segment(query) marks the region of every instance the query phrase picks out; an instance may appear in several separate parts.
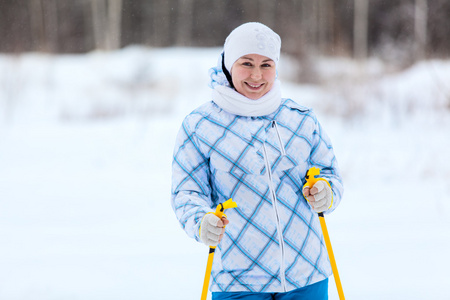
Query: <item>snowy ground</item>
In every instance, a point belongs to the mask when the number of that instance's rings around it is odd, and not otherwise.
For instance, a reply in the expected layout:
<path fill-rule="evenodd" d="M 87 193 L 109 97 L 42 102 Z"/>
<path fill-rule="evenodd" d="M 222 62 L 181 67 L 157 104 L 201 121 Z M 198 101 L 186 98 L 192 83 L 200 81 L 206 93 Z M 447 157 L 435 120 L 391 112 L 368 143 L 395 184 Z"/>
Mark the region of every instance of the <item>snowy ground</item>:
<path fill-rule="evenodd" d="M 82 56 L 51 56 L 32 54 L 15 57 L 0 55 L 0 229 L 0 299 L 10 300 L 23 299 L 199 299 L 208 248 L 188 238 L 178 225 L 170 205 L 170 171 L 173 142 L 184 115 L 209 98 L 207 69 L 216 63 L 217 49 L 174 49 L 156 50 L 130 48 L 114 53 L 94 53 Z M 284 81 L 284 94 L 302 103 L 316 108 L 320 120 L 332 139 L 345 181 L 345 196 L 340 207 L 326 218 L 343 286 L 347 299 L 449 299 L 450 235 L 450 112 L 444 109 L 449 94 L 450 62 L 428 62 L 419 64 L 399 74 L 381 74 L 375 84 L 355 86 L 355 93 L 365 96 L 369 103 L 363 105 L 357 100 L 351 104 L 339 102 L 349 92 L 335 83 L 327 82 L 323 87 L 295 85 Z M 349 61 L 342 60 L 318 64 L 330 66 L 337 73 L 354 68 Z M 329 108 L 337 107 L 353 109 L 353 114 L 331 113 Z M 330 299 L 338 299 L 334 283 L 330 281 Z M 329 73 L 330 77 L 343 75 Z"/>

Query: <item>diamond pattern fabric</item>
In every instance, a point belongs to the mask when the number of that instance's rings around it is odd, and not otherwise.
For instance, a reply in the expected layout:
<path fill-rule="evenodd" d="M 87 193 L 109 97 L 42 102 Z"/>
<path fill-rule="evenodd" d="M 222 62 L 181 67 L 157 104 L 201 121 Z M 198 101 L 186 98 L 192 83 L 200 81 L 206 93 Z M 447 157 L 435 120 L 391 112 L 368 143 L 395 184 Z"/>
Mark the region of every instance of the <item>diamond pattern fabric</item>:
<path fill-rule="evenodd" d="M 338 206 L 343 192 L 342 182 L 331 143 L 313 112 L 289 99 L 284 99 L 276 113 L 262 117 L 243 117 L 227 113 L 212 102 L 207 103 L 188 115 L 183 122 L 176 141 L 173 161 L 172 206 L 181 225 L 188 235 L 199 241 L 199 228 L 201 220 L 205 213 L 214 211 L 216 206 L 232 197 L 239 206 L 226 212 L 229 222 L 224 237 L 216 250 L 212 274 L 211 291 L 282 292 L 300 288 L 324 279 L 332 274 L 317 214 L 313 212 L 301 192 L 307 170 L 315 166 L 322 170 L 321 176 L 330 182 L 334 195 L 334 203 L 328 214 Z"/>

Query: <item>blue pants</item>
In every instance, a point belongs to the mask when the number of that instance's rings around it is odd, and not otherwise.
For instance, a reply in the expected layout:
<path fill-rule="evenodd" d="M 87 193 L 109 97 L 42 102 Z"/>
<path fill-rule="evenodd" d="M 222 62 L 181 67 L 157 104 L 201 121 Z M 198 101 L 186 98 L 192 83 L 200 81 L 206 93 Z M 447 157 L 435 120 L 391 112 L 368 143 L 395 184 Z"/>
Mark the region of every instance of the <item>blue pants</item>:
<path fill-rule="evenodd" d="M 261 292 L 263 293 L 247 292 L 212 292 L 212 300 L 236 300 L 240 299 L 249 300 L 328 300 L 328 279 L 326 279 L 311 285 L 288 292 L 282 293 L 269 293 Z"/>

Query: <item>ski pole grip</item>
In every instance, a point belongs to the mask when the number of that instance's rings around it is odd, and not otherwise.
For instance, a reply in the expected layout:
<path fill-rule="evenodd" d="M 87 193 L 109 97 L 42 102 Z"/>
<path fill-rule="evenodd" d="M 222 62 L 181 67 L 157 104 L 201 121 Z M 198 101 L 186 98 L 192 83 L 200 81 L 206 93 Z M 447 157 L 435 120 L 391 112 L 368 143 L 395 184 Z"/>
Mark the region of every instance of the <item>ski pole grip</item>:
<path fill-rule="evenodd" d="M 225 209 L 233 208 L 237 207 L 237 203 L 232 200 L 232 198 L 229 199 L 223 203 L 221 203 L 218 205 L 214 214 L 220 219 L 225 216 L 226 217 L 225 212 L 224 214 Z"/>
<path fill-rule="evenodd" d="M 321 171 L 320 169 L 316 167 L 311 167 L 307 172 L 305 177 L 306 181 L 306 182 L 303 187 L 303 189 L 306 187 L 312 188 L 318 181 L 322 181 L 326 182 L 328 186 L 329 186 L 331 190 L 332 188 L 329 181 L 323 178 L 319 178 L 318 176 L 319 176 Z M 333 202 L 333 191 L 331 194 L 331 204 L 329 208 L 328 209 L 332 208 Z M 309 202 L 306 196 L 304 196 L 307 201 Z"/>
<path fill-rule="evenodd" d="M 325 181 L 331 188 L 329 181 L 323 178 L 318 178 L 316 177 L 320 175 L 320 169 L 316 167 L 313 167 L 308 170 L 305 178 L 306 180 L 304 187 L 307 187 L 312 188 L 317 181 Z"/>
<path fill-rule="evenodd" d="M 233 208 L 237 207 L 237 203 L 232 200 L 232 198 L 229 199 L 223 203 L 219 203 L 219 204 L 216 208 L 216 210 L 214 214 L 215 215 L 220 219 L 221 219 L 224 217 L 226 217 L 225 212 L 224 214 L 225 209 Z M 215 249 L 216 247 L 214 246 L 210 246 L 210 249 Z"/>

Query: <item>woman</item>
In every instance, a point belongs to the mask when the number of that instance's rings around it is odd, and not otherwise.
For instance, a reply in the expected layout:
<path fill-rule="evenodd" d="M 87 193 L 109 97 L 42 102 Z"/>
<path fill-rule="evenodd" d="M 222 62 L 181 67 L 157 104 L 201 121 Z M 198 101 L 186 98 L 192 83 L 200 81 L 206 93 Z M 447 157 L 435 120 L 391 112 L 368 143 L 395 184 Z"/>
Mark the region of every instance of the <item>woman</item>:
<path fill-rule="evenodd" d="M 172 206 L 182 226 L 189 236 L 210 246 L 217 246 L 210 289 L 214 299 L 328 299 L 328 278 L 332 273 L 323 239 L 317 212 L 331 213 L 339 204 L 343 190 L 342 183 L 331 143 L 311 110 L 296 103 L 290 99 L 282 99 L 277 73 L 281 43 L 280 37 L 268 27 L 259 23 L 246 23 L 233 30 L 227 38 L 218 66 L 210 71 L 213 100 L 201 106 L 186 117 L 182 125 L 175 144 L 173 167 Z M 330 184 L 320 181 L 311 188 L 304 188 L 306 171 L 315 166 L 322 170 L 321 174 Z M 219 219 L 213 213 L 216 206 L 230 198 L 237 203 L 239 207 L 226 211 L 227 218 Z"/>

